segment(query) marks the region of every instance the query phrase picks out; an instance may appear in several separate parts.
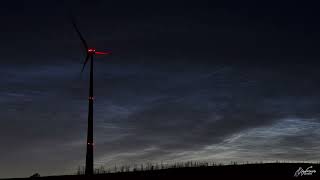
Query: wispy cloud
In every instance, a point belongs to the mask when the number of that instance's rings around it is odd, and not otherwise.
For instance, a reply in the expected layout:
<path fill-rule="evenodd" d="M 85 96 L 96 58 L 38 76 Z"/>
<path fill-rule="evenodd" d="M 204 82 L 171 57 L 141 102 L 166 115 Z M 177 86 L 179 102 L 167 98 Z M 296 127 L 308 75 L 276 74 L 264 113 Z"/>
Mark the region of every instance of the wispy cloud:
<path fill-rule="evenodd" d="M 113 63 L 105 65 L 101 63 L 96 67 L 95 91 L 96 97 L 94 115 L 95 122 L 96 164 L 110 166 L 116 163 L 130 164 L 151 161 L 212 160 L 223 162 L 236 161 L 281 160 L 310 160 L 318 158 L 316 150 L 319 146 L 317 139 L 320 135 L 314 130 L 319 126 L 318 119 L 319 96 L 312 92 L 320 87 L 312 81 L 305 81 L 317 72 L 311 66 L 305 74 L 296 75 L 294 71 L 287 71 L 282 67 L 245 66 L 226 64 L 218 64 L 214 66 L 196 65 L 185 65 L 183 69 L 177 64 L 145 64 L 141 63 L 123 66 Z M 32 172 L 39 171 L 49 175 L 64 172 L 73 172 L 76 167 L 84 163 L 87 110 L 87 78 L 85 73 L 82 80 L 78 77 L 77 65 L 70 64 L 62 67 L 43 67 L 41 72 L 34 67 L 23 68 L 12 71 L 1 71 L 3 83 L 0 100 L 3 111 L 0 123 L 0 141 L 6 143 L 6 147 L 0 149 L 1 153 L 5 155 L 0 168 L 12 176 L 12 167 L 22 175 L 28 175 Z M 37 164 L 38 169 L 26 168 L 28 163 Z M 22 166 L 15 167 L 18 162 Z"/>

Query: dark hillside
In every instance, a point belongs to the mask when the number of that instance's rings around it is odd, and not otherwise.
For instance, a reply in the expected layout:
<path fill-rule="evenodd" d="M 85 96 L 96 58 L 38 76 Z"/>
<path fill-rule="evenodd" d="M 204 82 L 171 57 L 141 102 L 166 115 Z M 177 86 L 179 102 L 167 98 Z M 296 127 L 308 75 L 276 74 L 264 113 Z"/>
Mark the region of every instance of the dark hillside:
<path fill-rule="evenodd" d="M 115 173 L 99 174 L 92 176 L 77 175 L 55 176 L 42 177 L 28 178 L 18 178 L 22 180 L 28 179 L 49 180 L 72 179 L 93 179 L 100 180 L 104 179 L 108 180 L 127 179 L 186 179 L 190 178 L 194 179 L 198 178 L 209 179 L 226 179 L 224 178 L 233 179 L 270 179 L 274 178 L 279 179 L 320 179 L 320 164 L 296 163 L 266 163 L 262 164 L 255 164 L 233 165 L 216 166 L 198 167 L 193 167 L 173 168 L 157 170 L 138 171 L 132 172 L 121 172 Z M 301 167 L 304 170 L 311 166 L 310 170 L 316 170 L 316 172 L 311 175 L 299 175 L 298 177 L 294 177 L 295 172 Z"/>

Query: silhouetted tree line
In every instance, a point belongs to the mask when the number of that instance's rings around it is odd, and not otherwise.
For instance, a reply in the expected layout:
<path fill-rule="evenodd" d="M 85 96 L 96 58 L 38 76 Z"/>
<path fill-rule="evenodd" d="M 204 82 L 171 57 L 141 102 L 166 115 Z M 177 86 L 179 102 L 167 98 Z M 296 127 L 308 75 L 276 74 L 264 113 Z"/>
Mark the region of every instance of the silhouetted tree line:
<path fill-rule="evenodd" d="M 210 167 L 228 165 L 232 165 L 236 166 L 236 165 L 257 164 L 263 164 L 267 163 L 262 161 L 258 162 L 254 162 L 250 163 L 251 162 L 240 163 L 233 161 L 232 161 L 228 164 L 217 163 L 213 162 L 193 161 L 187 161 L 187 162 L 165 163 L 149 163 L 137 165 L 138 164 L 130 165 L 121 165 L 119 166 L 115 165 L 114 167 L 110 168 L 111 167 L 106 168 L 103 166 L 94 169 L 94 174 L 118 173 L 128 172 L 145 171 L 153 171 L 157 170 L 170 169 L 198 167 Z M 78 175 L 84 175 L 85 173 L 85 167 L 83 166 L 79 166 L 76 173 Z M 297 162 L 283 161 L 275 161 L 271 163 L 295 163 Z M 320 164 L 320 162 L 319 162 L 315 164 Z"/>

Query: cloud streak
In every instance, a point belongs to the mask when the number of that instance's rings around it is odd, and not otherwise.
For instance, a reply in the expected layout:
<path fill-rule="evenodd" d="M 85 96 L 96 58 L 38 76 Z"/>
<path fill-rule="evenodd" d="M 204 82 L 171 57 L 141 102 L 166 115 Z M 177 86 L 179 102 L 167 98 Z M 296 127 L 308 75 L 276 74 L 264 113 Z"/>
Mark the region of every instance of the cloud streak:
<path fill-rule="evenodd" d="M 94 116 L 95 121 L 96 159 L 97 165 L 104 165 L 113 167 L 115 163 L 120 164 L 129 164 L 160 161 L 209 160 L 228 162 L 232 160 L 241 161 L 276 160 L 308 160 L 317 159 L 318 155 L 316 151 L 319 145 L 316 139 L 320 136 L 315 130 L 318 125 L 319 96 L 314 92 L 319 88 L 314 77 L 318 72 L 311 66 L 306 66 L 304 72 L 296 73 L 297 67 L 288 70 L 284 67 L 264 66 L 259 65 L 243 66 L 239 64 L 229 64 L 203 65 L 185 64 L 183 69 L 177 64 L 142 63 L 122 65 L 123 64 L 97 62 L 95 86 L 96 97 Z M 36 171 L 46 174 L 71 173 L 80 165 L 84 163 L 87 109 L 87 77 L 76 79 L 78 66 L 70 64 L 62 67 L 44 66 L 40 72 L 33 67 L 16 68 L 15 72 L 8 70 L 2 70 L 1 107 L 6 110 L 2 113 L 0 140 L 8 145 L 0 150 L 3 155 L 1 168 L 8 172 L 2 176 L 12 176 L 10 169 L 15 169 L 17 176 L 26 176 Z M 26 168 L 31 163 L 33 168 Z"/>

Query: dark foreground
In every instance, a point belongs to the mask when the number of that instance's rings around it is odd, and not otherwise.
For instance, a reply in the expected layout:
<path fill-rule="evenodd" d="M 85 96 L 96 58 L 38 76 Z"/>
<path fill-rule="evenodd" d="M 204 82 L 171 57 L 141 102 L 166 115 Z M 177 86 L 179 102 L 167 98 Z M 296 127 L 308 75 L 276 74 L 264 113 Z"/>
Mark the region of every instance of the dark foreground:
<path fill-rule="evenodd" d="M 103 179 L 107 180 L 128 179 L 196 179 L 203 178 L 208 179 L 273 179 L 271 178 L 278 179 L 320 179 L 320 164 L 294 163 L 267 163 L 263 164 L 256 164 L 234 165 L 217 166 L 197 167 L 172 168 L 168 169 L 130 172 L 124 172 L 104 174 L 100 174 L 92 176 L 77 175 L 55 176 L 42 177 L 28 178 L 18 178 L 21 179 L 55 180 L 66 179 L 94 179 L 98 180 Z M 293 176 L 300 167 L 305 171 L 309 166 L 309 170 L 313 171 L 312 175 L 303 175 L 303 173 L 300 169 L 300 173 L 298 177 Z"/>

